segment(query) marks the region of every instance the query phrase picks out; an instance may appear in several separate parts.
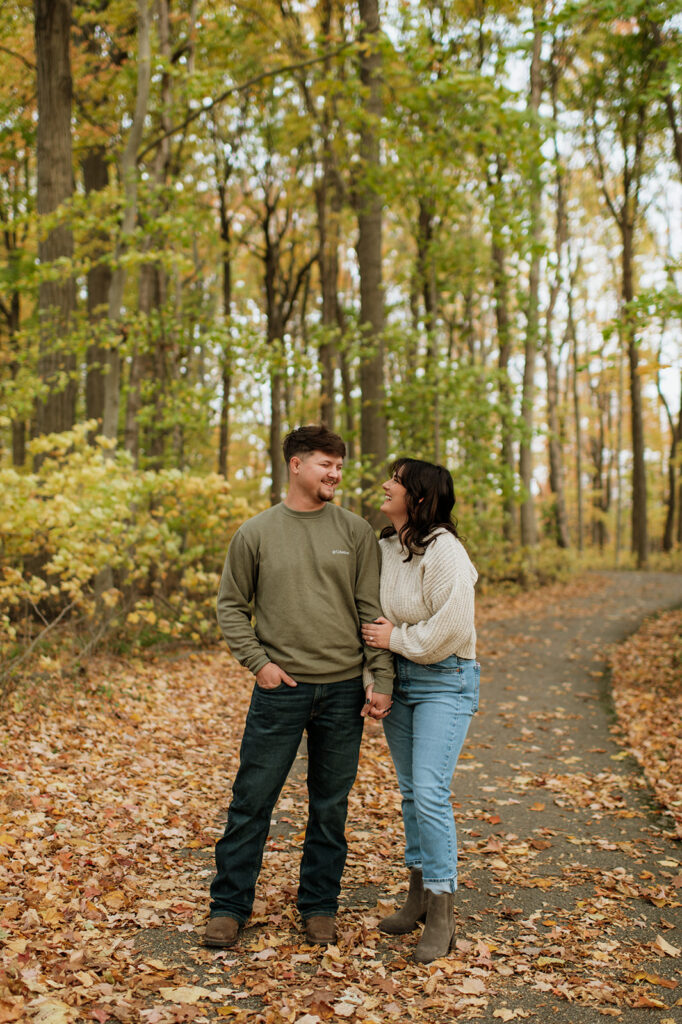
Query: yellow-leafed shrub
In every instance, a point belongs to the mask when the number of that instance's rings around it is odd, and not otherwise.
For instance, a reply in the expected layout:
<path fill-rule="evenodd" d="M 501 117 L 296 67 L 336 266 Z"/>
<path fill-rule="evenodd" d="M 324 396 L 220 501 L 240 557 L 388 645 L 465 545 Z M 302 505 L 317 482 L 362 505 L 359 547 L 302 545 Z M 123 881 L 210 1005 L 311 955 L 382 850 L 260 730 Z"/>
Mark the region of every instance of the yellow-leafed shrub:
<path fill-rule="evenodd" d="M 256 511 L 233 497 L 226 479 L 216 474 L 200 477 L 174 470 L 137 471 L 124 454 L 112 451 L 104 439 L 94 446 L 87 443 L 88 423 L 65 434 L 42 437 L 32 443 L 32 453 L 42 458 L 38 471 L 25 475 L 13 469 L 0 470 L 0 653 L 5 661 L 15 659 L 33 638 L 57 620 L 77 620 L 90 637 L 113 636 L 144 644 L 161 635 L 198 640 L 217 638 L 214 607 L 220 572 L 229 540 L 239 523 Z"/>

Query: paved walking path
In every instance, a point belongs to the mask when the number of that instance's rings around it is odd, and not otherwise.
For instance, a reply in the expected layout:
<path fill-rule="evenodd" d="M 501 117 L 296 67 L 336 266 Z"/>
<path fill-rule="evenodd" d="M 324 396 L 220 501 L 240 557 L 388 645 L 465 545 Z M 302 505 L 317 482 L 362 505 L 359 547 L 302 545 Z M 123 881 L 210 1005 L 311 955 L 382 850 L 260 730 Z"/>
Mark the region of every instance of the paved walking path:
<path fill-rule="evenodd" d="M 653 1019 L 651 1009 L 623 1007 L 621 997 L 624 984 L 637 1001 L 657 1000 L 670 1008 L 682 995 L 682 989 L 649 982 L 641 975 L 681 981 L 682 960 L 665 954 L 659 936 L 674 948 L 682 948 L 682 872 L 680 843 L 671 836 L 672 824 L 650 806 L 650 796 L 636 764 L 613 739 L 614 718 L 608 695 L 605 652 L 636 629 L 647 614 L 682 602 L 682 577 L 657 573 L 606 573 L 595 576 L 584 595 L 579 587 L 557 605 L 548 600 L 544 614 L 485 622 L 481 629 L 482 708 L 470 734 L 467 753 L 474 756 L 460 763 L 454 783 L 463 852 L 459 918 L 462 932 L 482 931 L 510 950 L 516 977 L 527 975 L 532 984 L 512 987 L 509 1000 L 490 999 L 481 1019 L 491 1021 L 498 1002 L 535 1011 L 540 1018 L 578 1023 L 603 1019 L 596 1005 L 613 991 L 613 1003 L 602 1001 L 602 1008 L 621 1009 L 618 1019 L 626 1024 Z M 656 1019 L 682 1020 L 682 1007 L 665 1012 L 660 1006 Z"/>
<path fill-rule="evenodd" d="M 165 927 L 141 934 L 137 948 L 191 967 L 194 984 L 246 986 L 233 1005 L 266 1013 L 297 1005 L 304 1019 L 360 1020 L 369 1015 L 391 1021 L 473 1019 L 489 1022 L 528 1018 L 565 1024 L 594 1024 L 610 1015 L 626 1024 L 682 1022 L 682 959 L 682 882 L 681 851 L 668 819 L 654 806 L 635 760 L 616 743 L 605 669 L 607 649 L 635 630 L 649 613 L 682 603 L 682 575 L 658 573 L 600 573 L 567 588 L 551 588 L 488 611 L 482 601 L 479 652 L 482 667 L 482 701 L 453 782 L 461 855 L 457 913 L 458 946 L 453 956 L 426 969 L 412 965 L 410 954 L 419 933 L 398 939 L 377 935 L 375 924 L 387 903 L 400 899 L 406 876 L 401 864 L 402 836 L 396 802 L 382 804 L 382 794 L 396 791 L 381 732 L 367 728 L 358 786 L 352 795 L 349 822 L 351 848 L 339 918 L 343 933 L 339 957 L 301 952 L 300 928 L 293 908 L 300 831 L 304 820 L 304 757 L 299 758 L 277 810 L 258 894 L 262 901 L 239 950 L 217 955 L 196 945 L 200 934 Z M 196 865 L 196 891 L 212 874 L 211 849 L 186 852 Z M 254 985 L 248 972 L 267 967 L 269 972 Z"/>

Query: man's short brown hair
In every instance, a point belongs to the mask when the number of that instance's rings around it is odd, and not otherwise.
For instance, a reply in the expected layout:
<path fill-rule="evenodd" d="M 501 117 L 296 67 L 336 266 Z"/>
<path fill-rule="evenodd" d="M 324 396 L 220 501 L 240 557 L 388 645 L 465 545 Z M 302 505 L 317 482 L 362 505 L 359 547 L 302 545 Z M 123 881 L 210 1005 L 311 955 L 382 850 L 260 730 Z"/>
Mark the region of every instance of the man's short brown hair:
<path fill-rule="evenodd" d="M 316 450 L 342 458 L 346 457 L 346 444 L 340 436 L 330 431 L 324 425 L 307 425 L 292 430 L 285 438 L 283 444 L 283 452 L 285 461 L 288 465 L 293 456 L 309 455 Z"/>

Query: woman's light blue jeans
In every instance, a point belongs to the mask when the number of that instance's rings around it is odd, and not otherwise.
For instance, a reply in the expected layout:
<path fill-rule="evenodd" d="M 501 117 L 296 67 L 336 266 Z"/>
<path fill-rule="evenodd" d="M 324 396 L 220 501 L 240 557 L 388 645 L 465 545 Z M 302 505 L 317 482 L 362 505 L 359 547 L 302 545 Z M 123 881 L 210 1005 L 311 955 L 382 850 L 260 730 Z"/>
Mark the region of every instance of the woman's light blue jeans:
<path fill-rule="evenodd" d="M 457 887 L 457 837 L 450 797 L 451 780 L 472 716 L 478 710 L 480 665 L 474 660 L 453 656 L 437 663 L 422 666 L 396 654 L 396 674 L 391 713 L 383 722 L 400 789 L 405 837 L 405 862 L 408 868 L 421 867 L 424 886 L 438 892 L 454 892 Z"/>

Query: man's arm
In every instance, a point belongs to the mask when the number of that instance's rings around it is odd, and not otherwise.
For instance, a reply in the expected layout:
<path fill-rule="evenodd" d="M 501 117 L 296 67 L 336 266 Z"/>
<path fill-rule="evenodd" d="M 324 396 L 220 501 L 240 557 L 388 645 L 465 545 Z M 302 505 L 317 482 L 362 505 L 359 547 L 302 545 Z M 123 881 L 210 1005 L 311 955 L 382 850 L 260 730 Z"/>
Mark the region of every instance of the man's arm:
<path fill-rule="evenodd" d="M 257 575 L 254 555 L 241 532 L 237 531 L 230 544 L 225 562 L 220 584 L 217 602 L 217 616 L 220 628 L 235 658 L 257 676 L 271 660 L 258 639 L 251 623 L 252 617 L 251 602 L 254 596 Z"/>
<path fill-rule="evenodd" d="M 355 602 L 361 624 L 373 621 L 382 615 L 379 600 L 380 550 L 375 536 L 369 524 L 359 539 L 357 547 L 357 565 L 355 587 Z M 373 681 L 375 697 L 381 694 L 388 695 L 392 693 L 394 672 L 393 659 L 390 652 L 363 645 L 364 649 L 365 666 L 371 673 Z"/>

